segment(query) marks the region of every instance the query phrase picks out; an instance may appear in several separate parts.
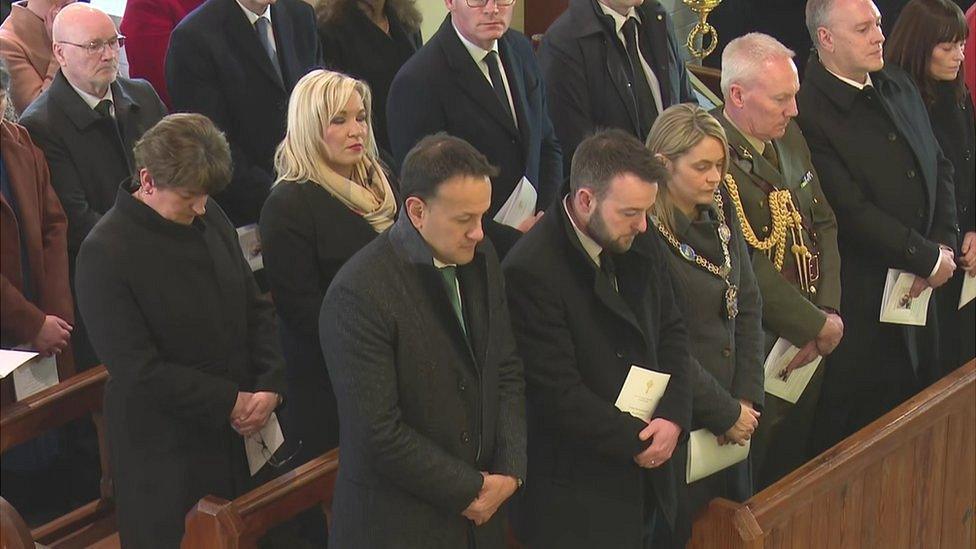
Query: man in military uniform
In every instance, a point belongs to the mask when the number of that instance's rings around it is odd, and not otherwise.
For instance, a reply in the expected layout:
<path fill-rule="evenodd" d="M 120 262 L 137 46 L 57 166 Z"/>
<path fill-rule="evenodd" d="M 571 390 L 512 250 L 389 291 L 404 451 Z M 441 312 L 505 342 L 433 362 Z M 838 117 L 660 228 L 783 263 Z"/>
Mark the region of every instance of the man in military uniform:
<path fill-rule="evenodd" d="M 838 313 L 840 298 L 840 263 L 835 215 L 825 200 L 805 139 L 793 119 L 797 114 L 795 96 L 799 88 L 797 69 L 792 59 L 794 53 L 769 35 L 751 33 L 731 41 L 723 52 L 722 88 L 726 105 L 713 112 L 728 132 L 731 180 L 725 180 L 753 257 L 753 265 L 763 299 L 763 315 L 767 354 L 780 336 L 801 349 L 783 373 L 784 377 L 797 368 L 808 367 L 817 357 L 830 354 L 843 336 L 843 323 Z M 768 485 L 805 462 L 813 417 L 824 369 L 822 362 L 797 404 L 768 395 L 765 410 L 751 448 L 757 490 Z"/>

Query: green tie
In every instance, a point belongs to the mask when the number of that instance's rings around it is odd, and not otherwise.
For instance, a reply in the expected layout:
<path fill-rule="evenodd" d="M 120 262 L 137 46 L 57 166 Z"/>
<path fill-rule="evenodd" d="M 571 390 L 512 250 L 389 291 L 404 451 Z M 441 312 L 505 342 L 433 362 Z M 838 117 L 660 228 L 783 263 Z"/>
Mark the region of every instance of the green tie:
<path fill-rule="evenodd" d="M 462 309 L 459 297 L 459 292 L 455 266 L 446 266 L 438 269 L 443 278 L 452 307 L 464 334 L 467 338 L 467 334 Z"/>

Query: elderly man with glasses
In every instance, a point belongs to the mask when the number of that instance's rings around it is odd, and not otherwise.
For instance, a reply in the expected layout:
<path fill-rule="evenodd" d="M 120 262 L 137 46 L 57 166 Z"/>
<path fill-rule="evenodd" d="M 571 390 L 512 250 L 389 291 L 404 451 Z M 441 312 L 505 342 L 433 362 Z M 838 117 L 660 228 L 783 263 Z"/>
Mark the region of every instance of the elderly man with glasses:
<path fill-rule="evenodd" d="M 88 4 L 78 3 L 66 6 L 55 18 L 52 31 L 54 56 L 60 67 L 51 84 L 24 112 L 21 121 L 35 142 L 44 152 L 50 168 L 52 183 L 67 215 L 69 264 L 73 273 L 74 259 L 83 240 L 104 213 L 113 205 L 120 183 L 132 176 L 132 147 L 139 137 L 166 114 L 165 108 L 150 84 L 141 80 L 129 80 L 118 75 L 119 51 L 124 42 L 109 16 Z M 79 325 L 72 333 L 77 365 L 81 370 L 98 362 L 88 343 L 85 329 Z"/>
<path fill-rule="evenodd" d="M 492 196 L 488 216 L 494 216 L 525 176 L 537 191 L 536 211 L 544 210 L 562 184 L 562 155 L 547 110 L 544 82 L 529 41 L 520 33 L 510 29 L 514 0 L 445 0 L 449 13 L 437 32 L 401 69 L 392 83 L 387 104 L 387 116 L 392 152 L 399 165 L 407 152 L 425 135 L 445 131 L 469 142 L 499 168 L 499 174 L 492 178 Z"/>

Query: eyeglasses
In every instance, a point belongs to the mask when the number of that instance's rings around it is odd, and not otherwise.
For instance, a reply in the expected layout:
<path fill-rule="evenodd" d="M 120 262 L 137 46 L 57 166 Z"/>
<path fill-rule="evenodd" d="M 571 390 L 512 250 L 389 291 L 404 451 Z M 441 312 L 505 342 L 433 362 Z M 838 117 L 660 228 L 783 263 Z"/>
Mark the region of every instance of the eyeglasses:
<path fill-rule="evenodd" d="M 258 439 L 257 441 L 261 447 L 262 454 L 272 468 L 279 468 L 284 466 L 294 459 L 300 451 L 303 445 L 303 440 L 300 439 L 293 453 L 289 456 L 287 458 L 281 459 L 276 458 L 267 445 L 259 431 L 257 434 Z"/>
<path fill-rule="evenodd" d="M 468 7 L 473 8 L 480 8 L 484 7 L 488 4 L 488 0 L 465 0 Z M 515 2 L 515 0 L 494 0 L 496 6 L 503 7 L 512 6 Z"/>
<path fill-rule="evenodd" d="M 60 41 L 57 43 L 69 45 L 84 49 L 88 55 L 93 56 L 99 55 L 103 52 L 105 47 L 109 47 L 112 51 L 117 51 L 124 46 L 126 36 L 118 35 L 108 40 L 93 40 L 85 44 L 80 44 L 64 41 Z"/>

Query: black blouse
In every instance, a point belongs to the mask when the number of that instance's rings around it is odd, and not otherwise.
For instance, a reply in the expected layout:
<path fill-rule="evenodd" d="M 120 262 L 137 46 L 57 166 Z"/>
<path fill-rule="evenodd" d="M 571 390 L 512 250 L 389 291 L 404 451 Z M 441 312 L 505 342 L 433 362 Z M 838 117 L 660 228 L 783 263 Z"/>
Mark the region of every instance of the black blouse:
<path fill-rule="evenodd" d="M 377 26 L 351 1 L 344 12 L 331 22 L 320 26 L 319 30 L 326 66 L 367 82 L 372 90 L 372 125 L 378 146 L 385 151 L 390 151 L 386 120 L 386 102 L 392 80 L 400 68 L 421 46 L 420 32 L 407 29 L 388 5 L 385 10 L 389 23 L 389 36 Z"/>

